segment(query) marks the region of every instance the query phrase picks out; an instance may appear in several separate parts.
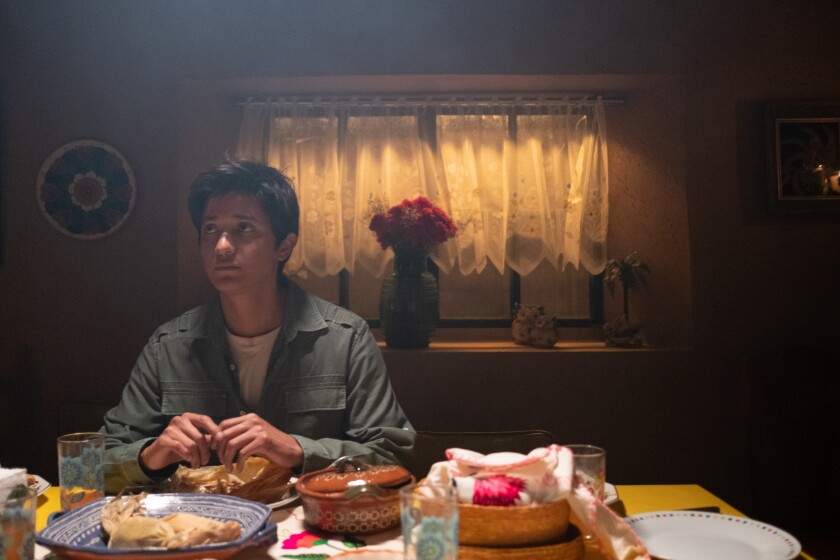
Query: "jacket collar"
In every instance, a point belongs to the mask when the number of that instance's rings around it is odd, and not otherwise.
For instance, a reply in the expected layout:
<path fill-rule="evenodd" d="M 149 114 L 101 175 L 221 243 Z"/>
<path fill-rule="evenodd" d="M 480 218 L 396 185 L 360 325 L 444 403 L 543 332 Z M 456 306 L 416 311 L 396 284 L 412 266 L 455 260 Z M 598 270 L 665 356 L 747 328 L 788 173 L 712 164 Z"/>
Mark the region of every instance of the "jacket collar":
<path fill-rule="evenodd" d="M 289 279 L 282 277 L 280 283 L 286 287 L 287 292 L 281 336 L 286 340 L 290 341 L 300 332 L 313 332 L 328 328 L 321 312 L 317 308 L 311 296 Z"/>
<path fill-rule="evenodd" d="M 313 299 L 308 293 L 286 277 L 282 277 L 278 283 L 287 289 L 283 321 L 280 337 L 287 342 L 294 339 L 298 332 L 313 332 L 327 328 L 327 323 L 315 304 Z M 208 306 L 207 325 L 208 329 L 207 334 L 213 338 L 225 339 L 225 324 L 219 297 L 217 293 Z"/>

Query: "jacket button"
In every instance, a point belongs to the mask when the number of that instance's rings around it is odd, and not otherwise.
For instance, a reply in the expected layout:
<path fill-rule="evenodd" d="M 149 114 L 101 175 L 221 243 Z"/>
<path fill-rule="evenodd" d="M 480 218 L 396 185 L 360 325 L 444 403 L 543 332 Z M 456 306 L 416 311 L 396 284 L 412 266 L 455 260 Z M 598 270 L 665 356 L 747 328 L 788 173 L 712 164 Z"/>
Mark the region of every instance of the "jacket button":
<path fill-rule="evenodd" d="M 229 370 L 231 371 L 235 371 L 236 369 L 236 365 L 234 363 L 230 363 L 229 366 Z"/>

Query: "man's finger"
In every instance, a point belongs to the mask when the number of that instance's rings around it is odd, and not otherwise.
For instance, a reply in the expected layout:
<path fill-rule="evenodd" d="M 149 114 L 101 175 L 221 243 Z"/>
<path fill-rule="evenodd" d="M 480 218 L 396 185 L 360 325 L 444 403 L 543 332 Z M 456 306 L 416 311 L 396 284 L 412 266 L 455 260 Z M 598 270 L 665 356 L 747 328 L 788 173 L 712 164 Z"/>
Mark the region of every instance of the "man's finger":
<path fill-rule="evenodd" d="M 247 432 L 232 438 L 228 439 L 225 455 L 225 464 L 229 472 L 233 472 L 234 464 L 244 465 L 245 458 L 242 452 L 243 448 L 253 439 Z M 241 472 L 241 468 L 239 468 L 239 472 Z"/>
<path fill-rule="evenodd" d="M 237 463 L 237 473 L 241 473 L 244 468 L 246 462 L 248 458 L 254 455 L 259 450 L 256 441 L 252 440 L 239 451 L 236 463 Z"/>
<path fill-rule="evenodd" d="M 206 434 L 211 434 L 218 430 L 219 426 L 208 416 L 194 413 L 185 413 L 184 416 L 189 423 L 199 429 Z"/>
<path fill-rule="evenodd" d="M 194 456 L 197 464 L 193 465 L 194 468 L 205 464 L 209 462 L 210 450 L 204 433 L 193 423 L 193 419 L 199 415 L 190 415 L 190 417 L 185 418 L 179 423 L 180 433 L 190 441 L 185 443 L 194 453 L 191 452 L 191 456 Z M 216 425 L 211 422 L 212 426 Z"/>

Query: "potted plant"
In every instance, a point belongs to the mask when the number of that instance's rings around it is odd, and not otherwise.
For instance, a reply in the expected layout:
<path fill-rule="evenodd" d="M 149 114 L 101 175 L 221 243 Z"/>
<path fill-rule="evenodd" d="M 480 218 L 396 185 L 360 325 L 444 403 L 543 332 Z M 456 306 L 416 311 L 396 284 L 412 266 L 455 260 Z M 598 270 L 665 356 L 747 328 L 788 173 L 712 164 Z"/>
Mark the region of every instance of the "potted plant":
<path fill-rule="evenodd" d="M 622 287 L 622 315 L 604 325 L 604 330 L 607 344 L 616 346 L 631 347 L 641 346 L 639 335 L 643 325 L 639 322 L 633 322 L 630 317 L 629 304 L 629 290 L 647 287 L 647 278 L 650 272 L 649 266 L 637 256 L 637 252 L 633 252 L 623 259 L 611 259 L 606 264 L 604 280 L 611 294 L 614 295 L 616 283 L 620 283 Z"/>

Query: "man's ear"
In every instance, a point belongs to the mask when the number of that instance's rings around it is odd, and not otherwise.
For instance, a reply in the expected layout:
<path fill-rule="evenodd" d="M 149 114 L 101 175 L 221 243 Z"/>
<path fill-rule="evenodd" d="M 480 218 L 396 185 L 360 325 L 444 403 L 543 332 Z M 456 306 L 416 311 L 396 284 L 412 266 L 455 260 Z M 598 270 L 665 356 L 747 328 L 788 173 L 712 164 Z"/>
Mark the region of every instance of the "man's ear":
<path fill-rule="evenodd" d="M 280 244 L 278 248 L 279 252 L 278 257 L 278 261 L 286 261 L 290 256 L 293 250 L 296 245 L 298 237 L 296 233 L 289 233 Z"/>

